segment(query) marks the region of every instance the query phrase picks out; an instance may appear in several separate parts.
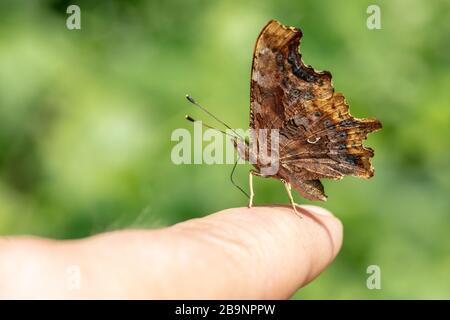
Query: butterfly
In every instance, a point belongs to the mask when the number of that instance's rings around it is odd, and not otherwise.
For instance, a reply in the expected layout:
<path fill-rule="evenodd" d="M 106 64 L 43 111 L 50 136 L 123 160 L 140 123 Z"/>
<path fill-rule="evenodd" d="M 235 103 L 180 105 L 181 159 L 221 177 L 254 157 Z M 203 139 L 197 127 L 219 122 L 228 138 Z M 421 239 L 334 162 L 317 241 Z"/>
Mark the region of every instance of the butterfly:
<path fill-rule="evenodd" d="M 250 130 L 254 133 L 251 143 L 241 138 L 234 138 L 233 141 L 240 157 L 248 161 L 252 158 L 254 169 L 249 171 L 249 208 L 254 204 L 253 176 L 271 177 L 282 181 L 284 185 L 294 212 L 298 214 L 292 194 L 292 188 L 296 189 L 305 199 L 326 201 L 327 197 L 320 179 L 341 179 L 345 176 L 355 176 L 370 179 L 375 173 L 370 161 L 375 152 L 362 144 L 369 133 L 381 129 L 381 122 L 373 118 L 358 119 L 349 114 L 349 107 L 343 94 L 334 92 L 331 73 L 327 71 L 317 71 L 303 62 L 299 49 L 302 32 L 299 28 L 285 26 L 275 20 L 270 20 L 262 30 L 257 39 L 253 55 L 250 90 Z M 267 164 L 262 162 L 258 156 L 252 157 L 257 151 L 251 146 L 258 146 L 262 144 L 259 131 L 276 130 L 278 136 L 276 154 L 278 165 L 276 173 L 267 174 L 263 170 Z M 232 129 L 195 102 L 191 97 L 187 96 L 188 100 L 201 108 L 228 128 Z M 187 120 L 196 121 L 188 115 Z"/>
<path fill-rule="evenodd" d="M 374 150 L 363 146 L 362 141 L 366 139 L 369 133 L 381 129 L 381 121 L 371 118 L 362 119 L 354 118 L 349 112 L 349 107 L 343 95 L 334 91 L 329 71 L 316 71 L 310 65 L 305 65 L 299 52 L 299 46 L 302 33 L 300 29 L 283 25 L 275 20 L 271 20 L 261 31 L 256 42 L 253 57 L 250 92 L 250 129 L 257 132 L 262 129 L 277 129 L 279 133 L 279 148 L 278 153 L 279 171 L 270 177 L 281 180 L 284 184 L 294 211 L 297 212 L 291 191 L 292 187 L 309 200 L 327 200 L 320 179 L 340 179 L 348 175 L 366 178 L 372 177 L 375 173 L 370 161 L 374 154 Z M 252 176 L 262 176 L 260 163 L 256 162 L 249 174 L 250 196 L 249 207 L 251 207 L 254 195 Z M 239 154 L 247 160 L 250 152 L 247 144 Z M 255 134 L 257 140 L 259 135 Z"/>

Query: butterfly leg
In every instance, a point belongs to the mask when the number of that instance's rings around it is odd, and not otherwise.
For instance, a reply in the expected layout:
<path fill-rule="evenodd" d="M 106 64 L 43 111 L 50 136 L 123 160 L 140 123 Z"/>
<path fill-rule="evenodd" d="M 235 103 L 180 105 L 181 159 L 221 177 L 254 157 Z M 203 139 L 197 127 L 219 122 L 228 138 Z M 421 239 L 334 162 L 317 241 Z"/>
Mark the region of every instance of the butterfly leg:
<path fill-rule="evenodd" d="M 248 208 L 251 208 L 253 205 L 254 192 L 253 187 L 253 170 L 250 170 L 249 173 L 249 188 L 250 194 Z"/>
<path fill-rule="evenodd" d="M 256 176 L 265 177 L 265 176 L 258 172 L 253 170 L 250 170 L 249 173 L 249 191 L 250 191 L 248 208 L 251 208 L 253 205 L 254 192 L 253 189 L 253 176 Z"/>
<path fill-rule="evenodd" d="M 287 192 L 290 202 L 295 213 L 301 218 L 303 218 L 303 216 L 297 211 L 296 207 L 297 205 L 294 200 L 292 194 L 291 190 L 292 192 L 291 184 L 287 182 L 284 180 L 282 180 L 283 183 Z"/>

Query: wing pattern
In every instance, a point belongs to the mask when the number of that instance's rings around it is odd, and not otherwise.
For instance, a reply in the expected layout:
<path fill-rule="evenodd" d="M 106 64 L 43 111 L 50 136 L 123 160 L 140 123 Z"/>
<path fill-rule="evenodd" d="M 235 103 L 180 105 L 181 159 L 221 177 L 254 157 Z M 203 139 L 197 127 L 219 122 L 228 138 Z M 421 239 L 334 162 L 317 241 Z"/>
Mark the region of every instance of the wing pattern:
<path fill-rule="evenodd" d="M 331 74 L 327 71 L 316 71 L 310 66 L 304 64 L 298 49 L 302 34 L 299 29 L 284 26 L 273 19 L 264 27 L 259 36 L 254 50 L 251 84 L 250 129 L 279 129 L 280 143 L 279 157 L 280 169 L 276 177 L 288 181 L 306 198 L 313 200 L 326 200 L 320 178 L 339 179 L 346 175 L 351 175 L 366 178 L 373 176 L 374 171 L 369 159 L 374 155 L 373 150 L 362 145 L 368 134 L 381 128 L 381 123 L 375 119 L 358 119 L 350 115 L 348 105 L 342 93 L 335 93 L 331 80 Z"/>

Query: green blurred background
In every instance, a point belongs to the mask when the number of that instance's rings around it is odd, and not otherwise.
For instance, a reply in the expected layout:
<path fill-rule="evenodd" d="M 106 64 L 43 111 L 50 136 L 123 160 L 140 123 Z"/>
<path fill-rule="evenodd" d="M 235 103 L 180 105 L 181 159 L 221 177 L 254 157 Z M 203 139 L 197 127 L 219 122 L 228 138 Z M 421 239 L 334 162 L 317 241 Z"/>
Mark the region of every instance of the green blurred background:
<path fill-rule="evenodd" d="M 306 63 L 332 72 L 336 90 L 345 94 L 355 117 L 378 117 L 383 123 L 383 130 L 371 135 L 366 143 L 377 151 L 374 160 L 377 175 L 369 181 L 348 177 L 341 181 L 323 181 L 330 201 L 322 204 L 342 219 L 345 229 L 344 246 L 336 261 L 321 277 L 294 296 L 301 299 L 318 298 L 450 298 L 450 167 L 449 163 L 450 109 L 450 21 L 448 1 L 427 2 L 418 0 L 362 1 L 327 0 L 241 1 L 6 1 L 0 1 L 0 235 L 28 234 L 62 239 L 82 237 L 109 230 L 131 227 L 160 227 L 227 208 L 246 205 L 246 200 L 229 182 L 230 165 L 173 165 L 169 156 L 175 143 L 169 139 L 174 128 L 191 127 L 183 118 L 185 113 L 207 119 L 184 100 L 184 93 L 190 93 L 233 127 L 247 128 L 248 122 L 250 65 L 256 36 L 268 20 L 275 18 L 286 24 L 300 27 L 304 34 L 301 50 Z M 255 178 L 256 204 L 288 202 L 285 192 L 279 181 Z M 366 26 L 367 8 L 371 3 L 381 6 L 382 30 L 369 30 Z M 67 30 L 66 9 L 70 3 L 81 6 L 81 30 Z M 368 290 L 366 268 L 373 264 L 381 267 L 382 290 Z M 239 166 L 237 178 L 246 187 L 247 167 Z M 297 195 L 298 203 L 306 202 Z"/>

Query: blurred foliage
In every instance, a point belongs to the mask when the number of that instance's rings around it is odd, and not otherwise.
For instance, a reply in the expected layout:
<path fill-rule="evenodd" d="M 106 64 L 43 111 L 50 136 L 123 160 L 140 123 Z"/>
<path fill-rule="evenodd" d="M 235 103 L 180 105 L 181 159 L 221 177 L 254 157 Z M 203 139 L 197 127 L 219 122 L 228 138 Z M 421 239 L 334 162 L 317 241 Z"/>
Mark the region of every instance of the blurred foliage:
<path fill-rule="evenodd" d="M 346 229 L 343 249 L 336 261 L 318 280 L 296 294 L 297 298 L 450 298 L 450 163 L 450 74 L 449 1 L 392 0 L 351 2 L 342 0 L 220 1 L 193 0 L 147 1 L 2 1 L 0 5 L 0 234 L 30 234 L 63 239 L 86 236 L 107 230 L 129 227 L 159 227 L 230 207 L 246 205 L 246 200 L 229 182 L 230 165 L 174 166 L 170 160 L 171 132 L 176 128 L 192 126 L 182 118 L 188 112 L 201 118 L 201 114 L 184 101 L 184 94 L 189 92 L 234 127 L 248 127 L 249 77 L 253 47 L 257 34 L 269 19 L 275 18 L 286 24 L 300 27 L 304 34 L 301 50 L 306 63 L 332 72 L 336 90 L 345 94 L 355 116 L 380 118 L 384 129 L 370 136 L 366 144 L 376 149 L 376 176 L 368 181 L 349 177 L 340 182 L 324 181 L 329 200 L 323 205 L 341 218 Z M 287 203 L 286 195 L 278 180 L 256 179 L 256 203 Z M 76 3 L 81 7 L 82 30 L 68 30 L 65 25 L 67 5 Z M 382 290 L 366 289 L 366 267 L 373 263 L 382 269 Z M 374 2 L 381 6 L 382 30 L 367 30 L 367 6 Z M 237 178 L 246 186 L 247 167 L 240 166 Z"/>

